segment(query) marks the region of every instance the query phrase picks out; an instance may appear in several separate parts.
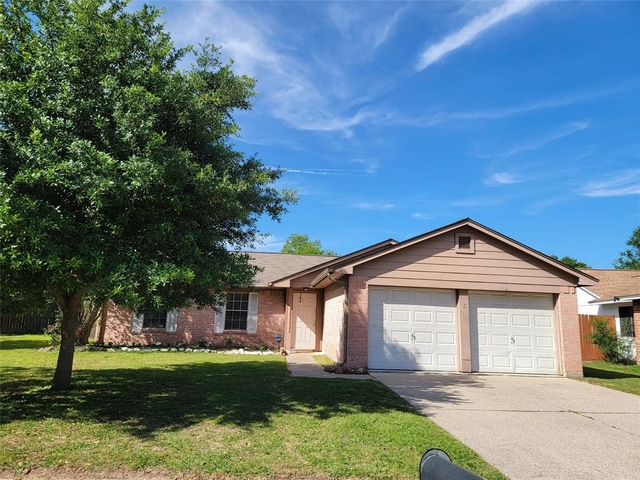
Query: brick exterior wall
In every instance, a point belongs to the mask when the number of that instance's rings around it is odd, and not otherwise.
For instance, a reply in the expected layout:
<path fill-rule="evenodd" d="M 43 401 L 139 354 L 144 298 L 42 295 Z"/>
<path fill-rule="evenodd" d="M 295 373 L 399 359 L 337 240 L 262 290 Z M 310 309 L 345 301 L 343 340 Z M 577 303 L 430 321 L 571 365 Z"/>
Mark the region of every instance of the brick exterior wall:
<path fill-rule="evenodd" d="M 578 309 L 577 296 L 575 292 L 575 288 L 569 287 L 565 287 L 563 292 L 558 295 L 556 310 L 558 320 L 560 325 L 560 334 L 562 345 L 562 351 L 564 370 L 564 375 L 569 376 L 583 376 L 582 365 L 581 340 L 578 316 Z"/>
<path fill-rule="evenodd" d="M 234 344 L 250 347 L 257 347 L 263 345 L 275 350 L 277 346 L 275 339 L 276 333 L 284 337 L 285 317 L 285 293 L 280 290 L 260 290 L 258 294 L 258 310 L 257 333 L 251 334 L 234 332 L 218 334 L 214 333 L 215 310 L 211 308 L 197 309 L 195 306 L 179 310 L 176 332 L 169 333 L 160 329 L 144 329 L 138 333 L 132 332 L 132 312 L 111 302 L 107 303 L 105 316 L 106 320 L 103 339 L 104 343 L 133 344 L 147 345 L 156 343 L 173 344 L 183 343 L 192 345 L 202 339 L 213 345 L 223 345 L 227 338 L 231 339 Z"/>
<path fill-rule="evenodd" d="M 347 359 L 346 364 L 350 367 L 366 367 L 368 360 L 368 289 L 367 285 L 368 277 L 349 275 L 348 300 L 348 312 Z"/>
<path fill-rule="evenodd" d="M 323 341 L 322 350 L 325 355 L 338 363 L 343 363 L 344 343 L 345 289 L 343 285 L 335 283 L 324 289 L 324 305 L 323 328 L 323 333 L 322 337 Z"/>
<path fill-rule="evenodd" d="M 640 364 L 640 300 L 633 300 L 632 306 L 633 310 L 634 328 L 635 333 L 636 351 L 636 363 Z"/>

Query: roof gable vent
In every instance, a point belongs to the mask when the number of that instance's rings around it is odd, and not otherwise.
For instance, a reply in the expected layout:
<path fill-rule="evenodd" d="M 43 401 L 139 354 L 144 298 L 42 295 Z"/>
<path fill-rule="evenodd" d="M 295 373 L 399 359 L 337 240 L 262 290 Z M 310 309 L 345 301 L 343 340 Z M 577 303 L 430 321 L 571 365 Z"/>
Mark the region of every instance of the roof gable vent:
<path fill-rule="evenodd" d="M 475 242 L 474 235 L 470 233 L 456 233 L 455 238 L 455 249 L 456 253 L 475 254 Z"/>

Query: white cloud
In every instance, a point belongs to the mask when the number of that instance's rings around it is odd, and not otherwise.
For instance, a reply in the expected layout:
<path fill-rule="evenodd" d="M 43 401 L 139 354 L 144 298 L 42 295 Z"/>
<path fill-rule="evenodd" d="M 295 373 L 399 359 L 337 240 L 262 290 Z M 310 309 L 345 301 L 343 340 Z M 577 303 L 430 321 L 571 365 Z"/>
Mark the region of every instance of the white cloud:
<path fill-rule="evenodd" d="M 431 220 L 435 218 L 433 215 L 426 213 L 419 212 L 415 212 L 410 215 L 414 218 L 422 220 Z"/>
<path fill-rule="evenodd" d="M 512 184 L 519 183 L 523 182 L 524 180 L 518 177 L 516 174 L 507 172 L 500 172 L 493 175 L 488 179 L 484 181 L 485 185 L 490 186 L 495 186 Z"/>
<path fill-rule="evenodd" d="M 608 197 L 634 195 L 640 195 L 640 169 L 634 169 L 632 170 L 627 170 L 611 174 L 600 180 L 595 180 L 588 182 L 578 189 L 578 193 L 583 196 L 599 198 L 600 197 Z"/>
<path fill-rule="evenodd" d="M 478 154 L 477 157 L 482 158 L 498 158 L 503 159 L 525 151 L 537 150 L 554 141 L 571 135 L 585 129 L 589 126 L 589 122 L 584 121 L 582 122 L 572 122 L 564 126 L 560 129 L 546 136 L 529 142 L 514 146 L 505 152 L 498 154 Z"/>
<path fill-rule="evenodd" d="M 367 170 L 356 170 L 334 169 L 327 169 L 319 168 L 317 169 L 286 169 L 286 172 L 292 173 L 307 174 L 311 175 L 334 176 L 372 176 L 371 172 Z"/>
<path fill-rule="evenodd" d="M 430 45 L 420 56 L 416 66 L 417 71 L 423 70 L 443 57 L 452 52 L 476 40 L 482 33 L 516 14 L 524 13 L 540 2 L 535 0 L 533 1 L 507 1 L 495 7 L 488 12 L 475 17 L 469 22 L 457 31 L 449 35 L 437 43 Z"/>
<path fill-rule="evenodd" d="M 223 55 L 234 60 L 234 71 L 247 74 L 259 79 L 257 86 L 259 95 L 255 103 L 266 106 L 271 115 L 295 129 L 328 132 L 341 132 L 349 137 L 352 128 L 370 119 L 372 113 L 362 109 L 353 111 L 344 99 L 354 96 L 355 85 L 346 75 L 346 66 L 324 58 L 317 52 L 311 57 L 306 51 L 302 52 L 289 41 L 299 31 L 284 26 L 264 8 L 253 10 L 252 4 L 218 2 L 213 1 L 200 3 L 185 3 L 168 19 L 168 27 L 178 45 L 201 42 L 207 36 L 213 44 L 221 46 Z M 348 84 L 342 90 L 330 87 L 334 84 Z"/>
<path fill-rule="evenodd" d="M 625 82 L 617 87 L 578 92 L 566 93 L 562 95 L 545 98 L 531 102 L 502 107 L 502 108 L 461 111 L 437 111 L 416 117 L 407 117 L 397 112 L 391 111 L 372 113 L 372 117 L 376 123 L 387 125 L 402 125 L 420 127 L 428 127 L 449 122 L 469 121 L 487 119 L 498 119 L 521 115 L 540 110 L 557 108 L 585 103 L 624 91 L 633 86 L 635 82 Z"/>
<path fill-rule="evenodd" d="M 375 210 L 384 211 L 389 210 L 395 208 L 395 205 L 388 203 L 382 204 L 366 202 L 358 202 L 352 205 L 355 208 L 365 210 Z"/>

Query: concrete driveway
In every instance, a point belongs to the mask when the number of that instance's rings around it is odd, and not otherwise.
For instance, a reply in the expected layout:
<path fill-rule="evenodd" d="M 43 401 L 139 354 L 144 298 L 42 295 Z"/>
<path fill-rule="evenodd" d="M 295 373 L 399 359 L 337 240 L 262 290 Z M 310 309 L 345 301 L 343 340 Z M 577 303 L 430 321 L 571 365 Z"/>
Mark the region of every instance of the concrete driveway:
<path fill-rule="evenodd" d="M 512 479 L 640 479 L 640 397 L 565 378 L 390 372 L 370 372 L 372 376 L 382 382 L 407 400 L 422 413 L 478 453 Z"/>

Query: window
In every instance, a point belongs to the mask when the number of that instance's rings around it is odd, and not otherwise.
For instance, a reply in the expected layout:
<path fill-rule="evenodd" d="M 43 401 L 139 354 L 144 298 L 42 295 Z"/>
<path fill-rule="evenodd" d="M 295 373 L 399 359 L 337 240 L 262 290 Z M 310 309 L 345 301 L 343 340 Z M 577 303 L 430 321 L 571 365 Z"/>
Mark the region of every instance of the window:
<path fill-rule="evenodd" d="M 145 313 L 143 316 L 143 328 L 150 328 L 165 329 L 167 320 L 167 312 L 166 311 L 162 312 Z"/>
<path fill-rule="evenodd" d="M 247 321 L 249 309 L 249 293 L 231 292 L 227 294 L 227 301 L 225 311 L 225 330 L 247 330 Z"/>
<path fill-rule="evenodd" d="M 173 333 L 177 331 L 178 315 L 178 310 L 176 310 L 142 313 L 133 312 L 132 319 L 131 329 L 133 333 L 141 333 L 143 329 L 160 329 L 164 330 L 168 333 Z"/>
<path fill-rule="evenodd" d="M 634 337 L 635 335 L 634 327 L 633 310 L 632 306 L 625 306 L 623 307 L 619 307 L 620 329 L 620 335 L 624 337 Z"/>

